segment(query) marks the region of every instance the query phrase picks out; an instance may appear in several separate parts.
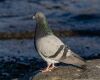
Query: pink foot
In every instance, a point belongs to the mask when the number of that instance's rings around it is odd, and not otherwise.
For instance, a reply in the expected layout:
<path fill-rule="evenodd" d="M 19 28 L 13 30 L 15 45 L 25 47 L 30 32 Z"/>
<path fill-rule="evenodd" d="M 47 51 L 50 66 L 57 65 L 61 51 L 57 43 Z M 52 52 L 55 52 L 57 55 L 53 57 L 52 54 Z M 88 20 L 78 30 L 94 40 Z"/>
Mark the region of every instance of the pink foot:
<path fill-rule="evenodd" d="M 41 71 L 43 73 L 52 71 L 48 68 L 44 69 L 39 71 Z"/>
<path fill-rule="evenodd" d="M 41 70 L 40 71 L 44 73 L 45 72 L 49 72 L 53 70 L 54 68 L 58 68 L 53 65 L 55 64 L 48 64 L 48 65 L 45 69 Z"/>

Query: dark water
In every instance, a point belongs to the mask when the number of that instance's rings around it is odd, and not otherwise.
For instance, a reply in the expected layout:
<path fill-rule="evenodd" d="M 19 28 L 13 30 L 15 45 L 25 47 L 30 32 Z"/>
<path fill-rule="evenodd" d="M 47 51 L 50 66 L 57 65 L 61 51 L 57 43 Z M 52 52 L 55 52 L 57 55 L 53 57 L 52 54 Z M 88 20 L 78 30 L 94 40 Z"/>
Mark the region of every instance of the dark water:
<path fill-rule="evenodd" d="M 39 0 L 2 0 L 0 3 L 0 23 L 1 27 L 0 31 L 3 32 L 13 32 L 28 31 L 32 31 L 34 29 L 35 25 L 35 21 L 32 20 L 32 16 L 37 12 L 40 11 L 44 13 L 47 17 L 49 22 L 49 25 L 54 29 L 61 30 L 65 29 L 70 30 L 100 30 L 100 7 L 100 1 L 98 0 L 80 0 L 82 1 L 76 0 L 57 0 Z"/>
<path fill-rule="evenodd" d="M 5 34 L 14 32 L 15 33 L 28 31 L 29 32 L 34 31 L 35 25 L 35 20 L 32 20 L 32 16 L 37 12 L 39 11 L 43 12 L 46 16 L 48 20 L 49 24 L 50 27 L 55 31 L 56 35 L 58 34 L 61 36 L 59 36 L 65 44 L 69 45 L 73 51 L 74 51 L 81 56 L 87 59 L 94 58 L 100 58 L 100 0 L 0 0 L 0 33 L 4 32 Z M 42 66 L 37 64 L 40 63 L 37 58 L 39 57 L 34 48 L 33 39 L 32 37 L 32 39 L 28 39 L 14 40 L 16 39 L 8 40 L 0 40 L 0 80 L 12 80 L 10 79 L 21 77 L 33 71 L 33 72 L 37 70 Z M 31 59 L 33 60 L 32 64 L 34 64 L 35 65 L 31 65 Z M 32 59 L 35 57 L 37 57 L 36 59 Z M 3 35 L 1 34 L 0 34 L 1 36 Z"/>

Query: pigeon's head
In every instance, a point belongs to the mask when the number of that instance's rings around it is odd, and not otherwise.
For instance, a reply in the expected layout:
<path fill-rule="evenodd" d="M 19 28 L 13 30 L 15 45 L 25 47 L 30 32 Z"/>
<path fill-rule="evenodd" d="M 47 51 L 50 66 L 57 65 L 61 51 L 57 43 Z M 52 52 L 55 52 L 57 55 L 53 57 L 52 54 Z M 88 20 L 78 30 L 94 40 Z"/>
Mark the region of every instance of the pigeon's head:
<path fill-rule="evenodd" d="M 43 33 L 50 34 L 52 34 L 52 30 L 48 27 L 48 23 L 45 16 L 42 12 L 38 12 L 34 15 L 36 16 L 32 16 L 34 17 L 32 18 L 36 20 L 36 27 L 39 27 L 37 29 L 41 31 L 43 31 Z"/>
<path fill-rule="evenodd" d="M 38 12 L 34 15 L 36 16 L 33 16 L 33 20 L 34 19 L 38 22 L 44 21 L 46 19 L 44 14 L 42 12 Z"/>

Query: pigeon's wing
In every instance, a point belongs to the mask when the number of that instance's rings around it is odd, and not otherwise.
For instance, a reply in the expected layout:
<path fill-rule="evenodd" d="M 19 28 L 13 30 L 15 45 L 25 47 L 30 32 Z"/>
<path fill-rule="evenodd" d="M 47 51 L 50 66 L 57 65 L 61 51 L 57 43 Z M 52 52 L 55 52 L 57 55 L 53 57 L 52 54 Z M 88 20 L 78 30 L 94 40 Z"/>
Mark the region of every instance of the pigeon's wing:
<path fill-rule="evenodd" d="M 53 55 L 48 55 L 50 56 L 46 55 L 45 55 L 42 53 L 43 56 L 50 58 L 52 58 L 52 59 L 57 57 L 61 52 L 64 48 L 64 45 L 60 45 L 60 46 L 57 50 Z"/>
<path fill-rule="evenodd" d="M 61 55 L 63 51 L 64 45 L 62 41 L 60 39 L 53 35 L 49 36 L 47 36 L 41 39 L 40 38 L 38 42 L 37 40 L 37 48 L 41 56 L 42 54 L 44 57 L 53 58 L 54 58 L 60 54 Z"/>

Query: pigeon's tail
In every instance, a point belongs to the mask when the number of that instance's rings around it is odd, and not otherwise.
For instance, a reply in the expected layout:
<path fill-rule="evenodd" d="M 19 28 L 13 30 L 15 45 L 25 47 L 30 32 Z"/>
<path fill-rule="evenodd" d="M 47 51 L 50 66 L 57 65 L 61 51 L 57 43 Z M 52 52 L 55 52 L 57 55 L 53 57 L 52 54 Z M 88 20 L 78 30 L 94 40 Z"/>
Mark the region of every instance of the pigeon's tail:
<path fill-rule="evenodd" d="M 76 54 L 72 52 L 71 53 L 70 52 L 68 56 L 67 54 L 65 59 L 61 59 L 60 63 L 61 62 L 66 63 L 66 64 L 70 64 L 81 67 L 84 66 L 85 66 L 85 62 L 81 57 Z"/>

